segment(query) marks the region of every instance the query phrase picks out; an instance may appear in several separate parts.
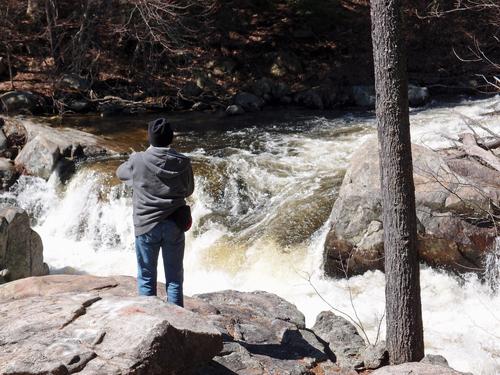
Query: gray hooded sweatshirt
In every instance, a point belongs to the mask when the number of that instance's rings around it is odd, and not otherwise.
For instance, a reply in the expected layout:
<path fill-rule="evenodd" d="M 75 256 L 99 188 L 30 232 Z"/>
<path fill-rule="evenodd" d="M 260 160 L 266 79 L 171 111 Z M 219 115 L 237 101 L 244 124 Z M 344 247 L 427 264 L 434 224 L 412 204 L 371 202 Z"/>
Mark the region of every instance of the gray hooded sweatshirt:
<path fill-rule="evenodd" d="M 135 235 L 138 236 L 148 232 L 160 222 L 166 219 L 178 208 L 186 204 L 185 198 L 191 195 L 194 189 L 194 179 L 190 159 L 170 148 L 156 147 L 151 147 L 143 152 L 133 153 L 127 161 L 119 166 L 116 173 L 118 178 L 133 188 L 133 218 Z"/>

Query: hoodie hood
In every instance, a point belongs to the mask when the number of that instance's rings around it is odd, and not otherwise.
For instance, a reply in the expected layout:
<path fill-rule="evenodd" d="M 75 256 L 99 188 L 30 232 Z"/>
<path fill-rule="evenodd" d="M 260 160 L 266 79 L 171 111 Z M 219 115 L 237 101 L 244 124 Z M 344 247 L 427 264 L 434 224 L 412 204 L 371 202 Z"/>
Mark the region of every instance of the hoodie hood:
<path fill-rule="evenodd" d="M 183 155 L 178 153 L 172 148 L 155 147 L 151 146 L 145 152 L 141 153 L 145 166 L 160 179 L 170 179 L 178 176 L 186 171 L 190 164 L 189 158 Z"/>

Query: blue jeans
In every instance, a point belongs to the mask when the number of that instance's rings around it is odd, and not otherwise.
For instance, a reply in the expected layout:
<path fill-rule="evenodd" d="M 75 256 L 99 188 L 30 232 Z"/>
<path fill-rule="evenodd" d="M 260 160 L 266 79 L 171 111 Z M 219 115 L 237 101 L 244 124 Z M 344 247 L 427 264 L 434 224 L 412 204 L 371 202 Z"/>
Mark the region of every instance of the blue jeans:
<path fill-rule="evenodd" d="M 138 290 L 140 295 L 151 296 L 156 296 L 157 292 L 157 266 L 160 247 L 162 250 L 162 254 L 164 266 L 166 282 L 167 301 L 183 307 L 183 262 L 185 242 L 185 236 L 183 231 L 177 227 L 174 221 L 170 220 L 166 220 L 157 224 L 152 230 L 147 233 L 137 236 L 135 241 L 138 267 Z"/>

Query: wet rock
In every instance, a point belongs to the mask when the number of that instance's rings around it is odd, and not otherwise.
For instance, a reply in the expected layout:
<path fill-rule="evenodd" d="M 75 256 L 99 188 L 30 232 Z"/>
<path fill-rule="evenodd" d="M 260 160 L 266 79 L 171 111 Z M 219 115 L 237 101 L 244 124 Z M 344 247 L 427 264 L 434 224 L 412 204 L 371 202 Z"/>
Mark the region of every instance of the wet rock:
<path fill-rule="evenodd" d="M 45 99 L 41 96 L 37 94 L 27 91 L 11 91 L 0 95 L 0 101 L 3 111 L 9 114 L 41 114 L 46 110 L 46 106 Z"/>
<path fill-rule="evenodd" d="M 236 105 L 231 105 L 226 108 L 226 113 L 229 115 L 241 115 L 245 113 L 244 109 L 240 106 Z"/>
<path fill-rule="evenodd" d="M 294 102 L 299 105 L 312 109 L 324 109 L 324 105 L 321 93 L 315 89 L 310 89 L 297 93 L 294 98 Z"/>
<path fill-rule="evenodd" d="M 451 169 L 443 157 L 438 153 L 421 146 L 413 145 L 412 147 L 418 224 L 420 229 L 418 243 L 420 258 L 430 265 L 448 268 L 460 272 L 468 272 L 472 269 L 481 269 L 484 256 L 492 250 L 495 237 L 495 228 L 481 227 L 462 219 L 472 214 L 480 215 L 482 210 L 487 208 L 491 201 L 498 202 L 500 195 L 500 178 L 486 186 L 474 177 L 461 175 Z M 354 154 L 333 208 L 331 218 L 332 226 L 325 243 L 324 266 L 327 275 L 345 277 L 344 270 L 349 270 L 349 274 L 359 274 L 372 269 L 383 269 L 384 259 L 383 245 L 382 210 L 379 175 L 378 148 L 376 138 L 364 143 Z M 471 186 L 485 186 L 482 190 L 467 188 Z M 471 208 L 478 208 L 476 212 L 471 212 Z M 460 197 L 459 201 L 455 202 L 456 195 Z"/>
<path fill-rule="evenodd" d="M 0 153 L 6 150 L 8 146 L 8 143 L 7 138 L 2 130 L 0 130 Z"/>
<path fill-rule="evenodd" d="M 16 165 L 22 168 L 22 172 L 25 174 L 41 177 L 45 179 L 49 178 L 61 156 L 59 145 L 47 137 L 42 135 L 38 135 L 26 144 L 18 155 L 15 160 Z"/>
<path fill-rule="evenodd" d="M 446 367 L 449 367 L 448 360 L 447 362 L 446 358 L 440 355 L 436 355 L 428 354 L 419 362 L 423 363 L 442 366 Z"/>
<path fill-rule="evenodd" d="M 383 367 L 373 372 L 372 371 L 372 375 L 464 375 L 464 373 L 456 371 L 450 368 L 446 368 L 442 366 L 416 362 L 412 363 L 405 363 L 400 365 Z"/>
<path fill-rule="evenodd" d="M 10 207 L 0 210 L 0 270 L 4 270 L 4 274 L 3 281 L 10 281 L 33 276 L 39 276 L 48 274 L 48 267 L 43 261 L 43 246 L 41 238 L 36 232 L 31 229 L 29 217 L 25 211 L 17 208 Z"/>
<path fill-rule="evenodd" d="M 111 146 L 107 144 L 97 136 L 74 129 L 66 128 L 55 128 L 30 121 L 21 121 L 14 119 L 4 119 L 6 123 L 4 126 L 4 132 L 8 135 L 8 139 L 19 137 L 24 139 L 26 143 L 15 159 L 15 164 L 17 168 L 27 174 L 48 179 L 56 166 L 63 157 L 71 160 L 115 153 Z"/>
<path fill-rule="evenodd" d="M 65 105 L 66 109 L 73 112 L 78 113 L 84 114 L 95 110 L 95 105 L 90 100 L 83 98 L 76 98 L 74 99 L 70 99 L 66 101 L 65 100 Z"/>
<path fill-rule="evenodd" d="M 217 314 L 207 315 L 207 320 L 212 323 L 222 332 L 224 339 L 224 349 L 209 366 L 200 369 L 198 374 L 210 374 L 233 373 L 241 374 L 266 373 L 308 374 L 316 368 L 327 367 L 338 368 L 331 360 L 333 356 L 313 332 L 304 328 L 305 321 L 303 315 L 291 304 L 273 294 L 262 292 L 245 293 L 232 291 L 224 291 L 195 296 L 216 309 Z"/>
<path fill-rule="evenodd" d="M 130 297 L 102 296 L 96 291 L 81 294 L 69 293 L 1 301 L 0 314 L 3 328 L 0 333 L 0 373 L 38 374 L 43 373 L 119 374 L 127 373 L 162 374 L 185 373 L 209 360 L 220 351 L 222 344 L 221 334 L 197 315 L 176 306 L 167 304 L 156 297 Z M 24 319 L 16 319 L 21 314 Z"/>
<path fill-rule="evenodd" d="M 385 342 L 381 342 L 374 345 L 367 345 L 361 352 L 361 358 L 363 362 L 365 369 L 376 369 L 389 364 L 389 357 Z"/>
<path fill-rule="evenodd" d="M 324 311 L 319 314 L 312 329 L 315 334 L 329 345 L 330 350 L 333 352 L 336 358 L 336 363 L 341 367 L 345 367 L 353 369 L 361 369 L 364 367 L 361 353 L 365 347 L 365 343 L 363 339 L 357 331 L 356 327 L 345 319 L 336 315 L 329 311 Z"/>
<path fill-rule="evenodd" d="M 368 86 L 359 85 L 351 87 L 351 99 L 354 105 L 361 107 L 370 107 L 370 108 L 375 106 L 375 90 L 374 86 Z"/>
<path fill-rule="evenodd" d="M 426 104 L 430 101 L 430 96 L 429 91 L 427 87 L 421 87 L 414 85 L 409 85 L 408 90 L 408 95 L 409 105 L 412 107 L 418 107 L 422 106 Z"/>
<path fill-rule="evenodd" d="M 253 94 L 246 92 L 237 93 L 233 99 L 234 104 L 242 108 L 247 112 L 253 112 L 260 111 L 265 104 L 263 100 L 259 97 Z"/>
<path fill-rule="evenodd" d="M 60 91 L 66 92 L 70 92 L 85 93 L 89 91 L 91 86 L 90 82 L 86 79 L 75 74 L 63 74 L 57 83 L 56 88 Z"/>
<path fill-rule="evenodd" d="M 375 105 L 375 87 L 372 85 L 356 85 L 351 87 L 350 98 L 350 102 L 356 106 L 368 108 L 373 108 Z M 408 95 L 409 105 L 412 107 L 417 107 L 422 106 L 426 104 L 430 101 L 430 95 L 428 89 L 425 87 L 421 87 L 414 85 L 409 85 L 408 90 Z"/>
<path fill-rule="evenodd" d="M 0 189 L 7 190 L 16 180 L 19 174 L 15 167 L 13 161 L 7 158 L 0 157 Z"/>
<path fill-rule="evenodd" d="M 203 102 L 196 102 L 192 107 L 191 109 L 195 111 L 199 111 L 210 110 L 211 108 L 212 107 L 208 104 Z"/>

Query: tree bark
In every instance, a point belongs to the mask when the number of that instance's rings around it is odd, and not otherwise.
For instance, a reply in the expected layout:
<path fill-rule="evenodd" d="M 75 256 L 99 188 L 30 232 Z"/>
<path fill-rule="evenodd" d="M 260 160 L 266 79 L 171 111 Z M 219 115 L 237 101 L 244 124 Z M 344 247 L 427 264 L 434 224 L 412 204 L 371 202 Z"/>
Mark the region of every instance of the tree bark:
<path fill-rule="evenodd" d="M 419 259 L 416 244 L 416 217 L 408 103 L 408 87 L 405 54 L 402 37 L 403 26 L 401 0 L 371 0 L 372 31 L 376 93 L 376 110 L 378 130 L 383 211 L 386 288 L 386 338 L 391 364 L 397 364 L 422 360 L 424 352 L 419 273 Z"/>

